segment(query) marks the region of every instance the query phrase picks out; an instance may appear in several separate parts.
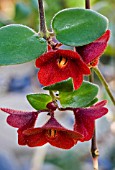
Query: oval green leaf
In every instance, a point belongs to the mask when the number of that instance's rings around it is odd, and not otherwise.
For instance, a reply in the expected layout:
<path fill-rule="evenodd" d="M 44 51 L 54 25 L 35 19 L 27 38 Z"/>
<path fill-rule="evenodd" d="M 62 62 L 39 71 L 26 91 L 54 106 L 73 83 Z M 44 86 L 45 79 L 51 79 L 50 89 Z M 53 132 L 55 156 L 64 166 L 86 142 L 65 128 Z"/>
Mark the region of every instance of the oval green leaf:
<path fill-rule="evenodd" d="M 46 109 L 46 105 L 50 102 L 52 101 L 52 100 L 51 96 L 50 96 L 46 94 L 30 94 L 26 96 L 27 98 L 27 99 L 33 108 L 37 110 L 41 110 Z"/>
<path fill-rule="evenodd" d="M 14 24 L 6 26 L 0 28 L 0 65 L 6 65 L 19 64 L 23 63 L 28 62 L 37 58 L 46 51 L 47 46 L 46 41 L 42 38 L 38 37 L 37 33 L 35 32 L 30 28 L 26 26 L 17 24 Z"/>
<path fill-rule="evenodd" d="M 53 84 L 50 86 L 46 86 L 42 89 L 47 90 L 60 91 L 67 92 L 65 91 L 69 92 L 67 91 L 73 91 L 74 90 L 73 86 L 73 82 L 72 78 L 68 78 L 67 80 L 64 80 L 60 82 Z"/>
<path fill-rule="evenodd" d="M 56 38 L 62 43 L 66 45 L 73 46 L 82 46 L 88 44 L 92 42 L 98 38 L 106 31 L 108 24 L 108 19 L 104 16 L 90 9 L 71 8 L 69 9 L 65 9 L 57 13 L 54 17 L 52 21 L 52 27 L 56 35 Z"/>
<path fill-rule="evenodd" d="M 84 107 L 90 103 L 96 96 L 98 92 L 98 86 L 88 82 L 84 81 L 79 89 L 72 92 L 60 92 L 59 94 L 60 100 L 60 104 L 61 102 L 62 107 L 66 108 L 67 107 L 77 108 Z"/>

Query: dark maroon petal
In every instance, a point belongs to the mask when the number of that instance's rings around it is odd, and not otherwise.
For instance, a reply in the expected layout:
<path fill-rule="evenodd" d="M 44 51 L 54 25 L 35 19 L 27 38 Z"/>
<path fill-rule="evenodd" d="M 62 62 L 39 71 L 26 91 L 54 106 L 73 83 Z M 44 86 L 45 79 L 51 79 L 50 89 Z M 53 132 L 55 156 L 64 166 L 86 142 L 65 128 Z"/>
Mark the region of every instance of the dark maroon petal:
<path fill-rule="evenodd" d="M 105 115 L 108 111 L 108 109 L 104 107 L 103 107 L 106 103 L 105 99 L 104 101 L 100 102 L 99 102 L 95 105 L 89 108 L 81 108 L 74 110 L 75 118 L 74 130 L 80 133 L 85 137 L 80 140 L 81 141 L 90 140 L 92 137 L 94 130 L 94 125 L 95 119 L 97 119 Z"/>
<path fill-rule="evenodd" d="M 9 114 L 16 115 L 25 115 L 29 113 L 30 113 L 32 112 L 28 112 L 17 110 L 15 110 L 7 108 L 0 108 L 0 110 L 1 110 Z"/>
<path fill-rule="evenodd" d="M 92 108 L 88 108 L 84 109 L 86 108 L 82 109 L 83 108 L 79 109 L 79 113 L 85 116 L 87 116 L 87 118 L 89 118 L 93 120 L 97 119 L 105 115 L 108 111 L 108 109 L 103 107 L 90 107 Z"/>
<path fill-rule="evenodd" d="M 107 46 L 107 43 L 110 37 L 110 30 L 107 30 L 100 38 L 93 42 L 87 45 L 82 46 L 80 47 L 76 47 L 76 51 L 79 53 L 83 60 L 86 64 L 93 62 L 96 58 L 98 58 L 102 55 L 104 51 Z"/>
<path fill-rule="evenodd" d="M 9 114 L 10 114 L 7 118 L 7 123 L 11 126 L 18 128 L 27 127 L 25 128 L 29 127 L 33 127 L 34 124 L 37 118 L 38 114 L 37 112 L 26 112 L 14 110 L 11 109 L 1 108 L 1 110 Z"/>
<path fill-rule="evenodd" d="M 87 116 L 82 115 L 78 114 L 75 118 L 74 130 L 82 134 L 83 136 L 84 137 L 79 140 L 81 141 L 84 142 L 82 141 L 87 141 L 91 139 L 94 131 L 94 120 L 93 120 L 88 117 L 87 119 Z"/>
<path fill-rule="evenodd" d="M 103 100 L 103 101 L 97 103 L 93 106 L 91 107 L 99 106 L 97 107 L 102 107 L 106 105 L 107 104 L 107 100 Z"/>
<path fill-rule="evenodd" d="M 44 124 L 42 128 L 45 129 L 56 129 L 60 130 L 65 129 L 61 124 L 59 124 L 57 120 L 53 117 L 52 117 L 46 122 L 45 126 Z"/>

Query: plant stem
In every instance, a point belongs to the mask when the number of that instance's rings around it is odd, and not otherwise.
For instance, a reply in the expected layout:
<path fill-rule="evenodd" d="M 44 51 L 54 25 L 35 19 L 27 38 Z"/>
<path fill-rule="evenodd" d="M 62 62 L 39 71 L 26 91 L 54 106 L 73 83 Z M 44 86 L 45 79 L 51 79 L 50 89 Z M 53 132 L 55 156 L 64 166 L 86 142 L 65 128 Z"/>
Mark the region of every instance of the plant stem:
<path fill-rule="evenodd" d="M 86 9 L 90 9 L 90 0 L 85 0 L 85 7 Z"/>
<path fill-rule="evenodd" d="M 91 67 L 90 71 L 91 69 L 91 73 L 88 78 L 89 78 L 89 82 L 92 82 L 93 84 L 94 80 L 94 73 Z"/>
<path fill-rule="evenodd" d="M 56 100 L 56 96 L 54 95 L 53 91 L 50 90 L 49 93 L 52 98 L 53 102 L 54 101 Z"/>
<path fill-rule="evenodd" d="M 43 0 L 38 0 L 39 8 L 40 24 L 40 33 L 42 37 L 46 39 L 47 37 L 47 31 L 45 19 L 45 16 L 43 4 Z"/>
<path fill-rule="evenodd" d="M 93 69 L 102 83 L 105 88 L 105 89 L 109 96 L 114 105 L 115 105 L 115 98 L 114 98 L 110 89 L 105 79 L 98 68 L 99 67 L 94 67 Z"/>
<path fill-rule="evenodd" d="M 97 147 L 96 140 L 96 128 L 94 124 L 94 132 L 91 142 L 91 151 L 93 162 L 93 166 L 94 170 L 98 170 L 98 161 L 99 151 Z M 94 82 L 94 76 L 93 71 L 91 68 L 91 73 L 89 77 L 89 82 Z"/>
<path fill-rule="evenodd" d="M 91 142 L 91 151 L 93 162 L 93 166 L 94 170 L 98 170 L 98 162 L 99 150 L 97 149 L 96 138 L 96 128 L 94 124 L 94 132 Z M 91 73 L 89 77 L 89 82 L 92 82 L 93 84 L 94 80 L 94 76 L 93 71 L 91 68 Z M 85 7 L 86 9 L 90 9 L 90 0 L 85 0 Z"/>
<path fill-rule="evenodd" d="M 93 137 L 91 143 L 91 152 L 93 160 L 93 166 L 94 170 L 98 170 L 98 161 L 99 151 L 97 147 L 96 140 L 96 129 L 95 127 Z"/>

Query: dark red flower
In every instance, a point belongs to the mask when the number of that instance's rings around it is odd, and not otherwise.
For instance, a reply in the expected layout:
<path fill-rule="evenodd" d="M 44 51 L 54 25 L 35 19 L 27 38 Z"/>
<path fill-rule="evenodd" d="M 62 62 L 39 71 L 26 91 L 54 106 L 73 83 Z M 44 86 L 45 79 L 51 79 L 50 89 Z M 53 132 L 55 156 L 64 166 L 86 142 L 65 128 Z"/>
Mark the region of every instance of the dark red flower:
<path fill-rule="evenodd" d="M 94 129 L 94 128 L 95 119 L 97 119 L 101 117 L 107 113 L 108 111 L 108 109 L 104 107 L 107 102 L 108 101 L 104 100 L 100 102 L 99 101 L 96 105 L 89 107 L 91 108 L 79 108 L 74 110 L 75 119 L 74 130 L 78 132 L 83 135 L 83 138 L 79 140 L 81 141 L 84 142 L 82 141 L 87 141 L 91 139 L 93 135 Z"/>
<path fill-rule="evenodd" d="M 23 133 L 23 131 L 29 128 L 33 128 L 38 115 L 38 112 L 26 112 L 14 110 L 5 108 L 1 108 L 1 110 L 9 114 L 10 114 L 7 118 L 7 123 L 11 126 L 18 128 L 19 128 L 17 132 L 18 132 L 18 141 L 19 145 L 26 145 L 27 142 Z"/>
<path fill-rule="evenodd" d="M 47 143 L 49 143 L 54 146 L 59 147 L 57 148 L 69 149 L 74 146 L 77 142 L 79 140 L 83 137 L 82 136 L 80 133 L 76 132 L 66 129 L 61 125 L 60 125 L 54 117 L 51 117 L 45 125 L 39 128 L 35 128 L 29 129 L 24 131 L 23 134 L 26 135 L 27 143 L 28 146 L 33 147 L 37 146 L 41 146 Z"/>
<path fill-rule="evenodd" d="M 98 64 L 99 58 L 103 53 L 106 47 L 107 47 L 107 43 L 110 37 L 110 30 L 107 30 L 102 36 L 93 42 L 87 45 L 82 46 L 78 47 L 76 47 L 76 51 L 79 53 L 83 60 L 87 65 L 88 63 L 90 67 L 95 66 Z"/>
<path fill-rule="evenodd" d="M 81 59 L 80 55 L 79 54 L 75 52 L 70 50 L 66 50 L 58 49 L 59 50 L 50 51 L 40 56 L 36 61 L 36 66 L 40 69 L 38 73 L 38 78 L 41 84 L 42 84 L 45 86 L 46 86 L 59 82 L 68 78 L 71 77 L 73 78 L 74 85 L 75 89 L 79 88 L 82 83 L 83 79 L 83 75 L 91 74 L 89 69 L 86 65 Z"/>

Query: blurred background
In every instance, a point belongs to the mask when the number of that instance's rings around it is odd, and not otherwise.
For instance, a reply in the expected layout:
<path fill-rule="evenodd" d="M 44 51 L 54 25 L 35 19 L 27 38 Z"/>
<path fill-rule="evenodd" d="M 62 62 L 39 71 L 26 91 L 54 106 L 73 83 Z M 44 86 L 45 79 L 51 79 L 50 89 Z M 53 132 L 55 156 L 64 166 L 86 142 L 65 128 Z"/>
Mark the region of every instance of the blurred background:
<path fill-rule="evenodd" d="M 17 134 L 16 130 L 8 125 L 6 121 L 7 114 L 0 112 L 0 170 L 71 170 L 93 170 L 90 149 L 90 142 L 79 143 L 69 151 L 66 151 L 49 146 L 48 144 L 42 147 L 38 148 L 31 148 L 24 146 L 19 146 L 17 143 Z M 39 83 L 37 79 L 37 70 L 34 65 L 34 61 L 28 63 L 19 65 L 0 67 L 0 107 L 6 107 L 19 110 L 33 110 L 29 104 L 26 99 L 26 94 L 31 93 L 36 93 L 42 91 Z M 97 131 L 97 138 L 98 146 L 100 151 L 99 164 L 100 170 L 115 170 L 115 109 L 104 89 L 101 85 L 97 77 L 95 75 L 95 83 L 99 84 L 100 88 L 99 95 L 100 100 L 103 99 L 108 99 L 108 105 L 109 113 L 104 117 L 96 121 Z M 10 24 L 15 23 L 27 25 L 37 31 L 39 30 L 38 7 L 37 0 L 0 0 L 0 27 Z M 115 97 L 115 0 L 91 0 L 91 8 L 106 16 L 110 20 L 109 27 L 112 32 L 108 47 L 105 53 L 101 58 L 99 67 L 101 71 L 106 79 Z M 51 20 L 55 13 L 62 9 L 72 7 L 84 7 L 84 0 L 44 0 L 44 4 L 46 15 L 46 19 L 47 25 L 49 30 L 51 30 Z M 73 120 L 69 112 L 67 117 L 63 117 L 60 113 L 58 118 L 60 119 L 62 124 L 66 127 L 72 127 Z M 47 119 L 47 115 L 40 117 L 39 120 L 38 125 L 42 125 Z"/>

